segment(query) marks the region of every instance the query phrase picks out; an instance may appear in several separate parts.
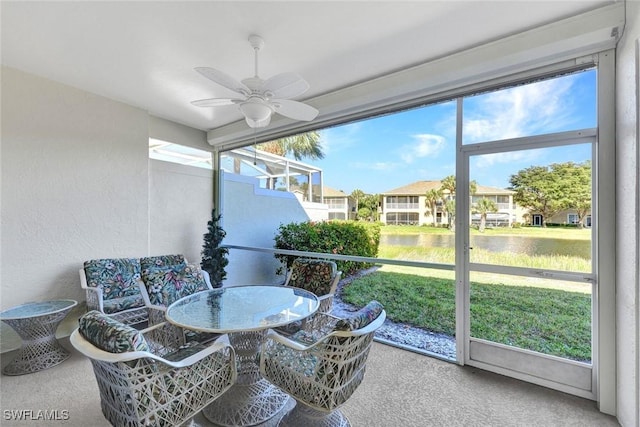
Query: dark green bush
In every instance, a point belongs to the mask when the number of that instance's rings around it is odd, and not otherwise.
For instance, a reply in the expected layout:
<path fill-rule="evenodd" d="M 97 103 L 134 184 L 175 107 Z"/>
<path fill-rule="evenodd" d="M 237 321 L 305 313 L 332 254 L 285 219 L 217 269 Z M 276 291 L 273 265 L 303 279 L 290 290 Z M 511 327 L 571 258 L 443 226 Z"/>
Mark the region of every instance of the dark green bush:
<path fill-rule="evenodd" d="M 279 225 L 279 231 L 275 238 L 275 248 L 280 249 L 325 253 L 372 257 L 377 257 L 380 235 L 380 225 L 376 223 L 368 223 L 347 221 L 309 222 L 283 224 Z M 337 260 L 336 264 L 343 273 L 343 277 L 363 268 L 371 267 L 373 264 L 348 261 Z M 281 261 L 288 271 L 296 256 L 276 254 L 276 258 Z"/>
<path fill-rule="evenodd" d="M 217 288 L 222 286 L 222 282 L 226 277 L 226 272 L 225 268 L 229 262 L 227 257 L 229 249 L 225 247 L 221 247 L 222 242 L 227 233 L 224 230 L 220 225 L 221 215 L 217 215 L 215 209 L 212 212 L 212 219 L 207 224 L 208 231 L 204 236 L 204 242 L 201 254 L 201 268 L 208 272 L 212 286 Z"/>

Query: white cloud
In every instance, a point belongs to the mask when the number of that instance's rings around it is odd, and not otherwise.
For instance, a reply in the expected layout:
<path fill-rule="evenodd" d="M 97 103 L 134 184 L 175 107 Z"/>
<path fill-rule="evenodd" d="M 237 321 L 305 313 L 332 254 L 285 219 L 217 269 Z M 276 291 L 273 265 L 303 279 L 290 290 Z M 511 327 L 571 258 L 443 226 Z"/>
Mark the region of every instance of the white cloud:
<path fill-rule="evenodd" d="M 411 136 L 418 142 L 417 143 L 404 145 L 401 149 L 401 158 L 407 163 L 412 163 L 417 158 L 421 158 L 434 156 L 441 152 L 446 147 L 446 139 L 440 135 L 430 134 L 419 134 Z"/>
<path fill-rule="evenodd" d="M 373 170 L 380 171 L 387 171 L 396 169 L 399 165 L 393 162 L 375 162 L 371 163 L 359 162 L 353 162 L 355 163 L 350 163 L 350 167 L 357 169 Z"/>
<path fill-rule="evenodd" d="M 510 164 L 519 163 L 523 161 L 529 163 L 536 158 L 540 157 L 538 150 L 529 150 L 525 151 L 504 152 L 489 154 L 474 157 L 474 165 L 479 168 L 488 168 L 498 164 Z"/>
<path fill-rule="evenodd" d="M 359 142 L 359 136 L 358 134 L 362 126 L 362 122 L 353 123 L 338 127 L 325 129 L 321 130 L 320 133 L 325 154 L 333 152 L 338 152 L 344 149 L 351 147 Z"/>
<path fill-rule="evenodd" d="M 476 100 L 477 105 L 470 111 L 465 111 L 464 134 L 465 143 L 469 143 L 512 138 L 550 132 L 563 128 L 575 118 L 575 109 L 571 102 L 570 91 L 576 76 L 567 76 L 562 78 L 547 80 L 515 87 L 479 96 Z"/>

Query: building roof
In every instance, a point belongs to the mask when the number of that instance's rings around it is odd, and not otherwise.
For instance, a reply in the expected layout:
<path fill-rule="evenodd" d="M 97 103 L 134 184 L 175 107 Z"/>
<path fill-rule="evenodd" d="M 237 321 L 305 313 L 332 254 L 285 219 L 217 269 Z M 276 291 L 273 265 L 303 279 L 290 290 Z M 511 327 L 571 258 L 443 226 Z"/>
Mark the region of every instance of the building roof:
<path fill-rule="evenodd" d="M 438 179 L 433 181 L 417 181 L 407 185 L 381 193 L 383 195 L 424 195 L 427 191 L 440 188 L 442 184 Z M 492 194 L 503 194 L 505 195 L 514 194 L 515 192 L 511 190 L 501 188 L 485 186 L 477 184 L 475 195 Z"/>
<path fill-rule="evenodd" d="M 341 190 L 337 190 L 326 186 L 323 186 L 323 195 L 326 199 L 328 197 L 341 198 L 345 198 L 349 196 Z"/>
<path fill-rule="evenodd" d="M 490 194 L 497 194 L 508 195 L 515 194 L 515 191 L 501 188 L 485 186 L 477 184 L 476 189 L 475 195 Z"/>
<path fill-rule="evenodd" d="M 386 195 L 394 194 L 403 195 L 423 195 L 428 191 L 432 189 L 437 189 L 441 187 L 441 181 L 416 181 L 416 182 L 381 193 L 381 194 Z"/>

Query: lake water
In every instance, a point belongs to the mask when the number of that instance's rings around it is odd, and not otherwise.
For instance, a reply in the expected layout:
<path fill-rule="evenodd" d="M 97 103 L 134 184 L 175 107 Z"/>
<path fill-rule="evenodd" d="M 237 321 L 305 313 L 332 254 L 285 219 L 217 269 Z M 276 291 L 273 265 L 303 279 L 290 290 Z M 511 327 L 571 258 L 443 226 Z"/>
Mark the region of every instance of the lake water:
<path fill-rule="evenodd" d="M 543 238 L 539 238 L 524 236 L 497 236 L 471 235 L 471 246 L 494 252 L 502 252 L 521 253 L 529 255 L 563 255 L 580 257 L 588 260 L 591 259 L 591 242 L 587 240 L 578 240 Z M 451 234 L 392 235 L 382 235 L 380 245 L 389 245 L 431 247 L 455 247 L 455 235 Z"/>

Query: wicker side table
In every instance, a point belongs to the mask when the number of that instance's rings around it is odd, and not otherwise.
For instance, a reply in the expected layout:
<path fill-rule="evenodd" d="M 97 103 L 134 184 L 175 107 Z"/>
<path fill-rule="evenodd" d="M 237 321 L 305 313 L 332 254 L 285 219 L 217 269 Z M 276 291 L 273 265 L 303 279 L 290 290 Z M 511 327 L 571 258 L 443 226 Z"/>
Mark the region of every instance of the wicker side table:
<path fill-rule="evenodd" d="M 72 308 L 78 304 L 75 300 L 58 300 L 54 301 L 28 303 L 0 312 L 0 320 L 5 322 L 15 330 L 22 339 L 22 346 L 17 357 L 4 368 L 3 372 L 7 375 L 21 375 L 36 372 L 56 365 L 67 359 L 70 354 L 58 341 L 55 336 L 56 329 Z"/>

